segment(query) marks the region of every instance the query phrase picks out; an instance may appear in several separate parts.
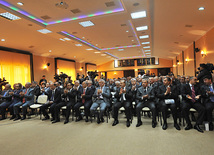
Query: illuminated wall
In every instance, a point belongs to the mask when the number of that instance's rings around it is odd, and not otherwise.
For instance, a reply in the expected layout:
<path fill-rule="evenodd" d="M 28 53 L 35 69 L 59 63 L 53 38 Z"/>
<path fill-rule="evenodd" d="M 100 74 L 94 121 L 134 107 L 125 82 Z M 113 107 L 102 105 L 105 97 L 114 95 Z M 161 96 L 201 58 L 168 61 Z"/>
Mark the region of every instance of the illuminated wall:
<path fill-rule="evenodd" d="M 65 73 L 69 76 L 71 76 L 71 79 L 74 80 L 76 79 L 76 73 L 75 62 L 68 61 L 62 60 L 57 60 L 57 67 L 59 70 L 59 72 L 61 72 Z"/>
<path fill-rule="evenodd" d="M 0 76 L 1 78 L 5 77 L 8 82 L 13 86 L 14 83 L 20 83 L 24 85 L 25 85 L 26 82 L 31 82 L 30 67 L 30 56 L 25 54 L 21 54 L 15 53 L 10 52 L 0 51 L 1 56 L 0 57 Z"/>

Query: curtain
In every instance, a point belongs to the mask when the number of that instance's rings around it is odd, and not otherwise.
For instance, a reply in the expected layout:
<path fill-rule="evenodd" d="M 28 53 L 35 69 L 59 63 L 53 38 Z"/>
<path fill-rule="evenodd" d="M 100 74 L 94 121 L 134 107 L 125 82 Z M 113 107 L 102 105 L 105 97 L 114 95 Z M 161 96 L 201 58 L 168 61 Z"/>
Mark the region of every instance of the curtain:
<path fill-rule="evenodd" d="M 75 81 L 74 80 L 76 79 L 76 75 L 75 62 L 73 62 L 62 60 L 57 60 L 57 68 L 59 71 L 59 73 L 62 72 L 68 75 L 69 76 L 71 76 L 71 80 Z"/>
<path fill-rule="evenodd" d="M 0 76 L 1 78 L 5 77 L 6 80 L 13 86 L 14 83 L 20 83 L 24 86 L 26 82 L 30 82 L 31 81 L 30 68 L 30 56 L 28 55 L 16 53 L 8 52 L 4 51 L 0 51 Z"/>

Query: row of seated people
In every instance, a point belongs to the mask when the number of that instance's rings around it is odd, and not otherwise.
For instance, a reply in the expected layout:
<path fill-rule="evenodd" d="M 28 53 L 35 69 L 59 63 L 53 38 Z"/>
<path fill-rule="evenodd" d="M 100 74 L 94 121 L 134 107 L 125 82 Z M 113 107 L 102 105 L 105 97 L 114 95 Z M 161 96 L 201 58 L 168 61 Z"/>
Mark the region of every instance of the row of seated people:
<path fill-rule="evenodd" d="M 177 130 L 181 130 L 177 122 L 178 108 L 180 107 L 187 123 L 185 130 L 189 130 L 193 127 L 189 118 L 189 112 L 190 108 L 195 108 L 199 114 L 194 128 L 200 132 L 204 131 L 198 126 L 202 124 L 206 115 L 210 130 L 213 130 L 212 116 L 212 112 L 214 108 L 214 100 L 213 85 L 211 77 L 204 77 L 204 85 L 197 85 L 197 77 L 190 77 L 188 83 L 176 83 L 174 78 L 164 77 L 162 81 L 157 79 L 159 78 L 149 79 L 149 84 L 147 79 L 143 79 L 137 83 L 135 78 L 130 79 L 129 81 L 124 79 L 119 81 L 115 81 L 107 83 L 102 79 L 99 80 L 99 86 L 95 87 L 90 80 L 82 82 L 81 86 L 78 80 L 75 81 L 74 85 L 68 82 L 65 88 L 60 87 L 58 83 L 51 83 L 47 89 L 43 83 L 41 87 L 37 85 L 37 82 L 27 83 L 26 84 L 24 89 L 21 88 L 21 84 L 15 84 L 15 89 L 12 91 L 10 84 L 6 84 L 4 91 L 1 92 L 0 110 L 2 118 L 0 119 L 5 119 L 5 112 L 8 107 L 11 117 L 15 121 L 20 119 L 22 120 L 26 119 L 27 109 L 30 105 L 34 104 L 34 96 L 44 95 L 48 95 L 48 103 L 41 105 L 41 111 L 44 116 L 44 120 L 50 119 L 47 110 L 49 109 L 52 117 L 51 122 L 55 123 L 60 121 L 60 111 L 61 107 L 66 106 L 66 118 L 64 123 L 67 124 L 69 120 L 71 109 L 75 111 L 76 117 L 76 121 L 79 121 L 83 119 L 79 108 L 84 105 L 85 121 L 88 122 L 89 115 L 97 115 L 97 123 L 104 122 L 104 113 L 107 108 L 110 109 L 112 108 L 114 121 L 112 125 L 113 127 L 119 123 L 118 118 L 118 112 L 121 107 L 124 107 L 127 120 L 125 125 L 129 128 L 133 112 L 132 114 L 133 100 L 136 104 L 135 109 L 137 116 L 137 123 L 136 127 L 142 126 L 141 115 L 142 107 L 148 107 L 152 113 L 152 127 L 155 128 L 157 124 L 156 117 L 159 109 L 162 113 L 163 117 L 163 130 L 167 130 L 167 113 L 169 108 L 171 110 L 174 122 L 174 126 Z M 182 94 L 182 102 L 179 104 L 179 95 Z M 23 117 L 20 116 L 20 106 L 22 110 Z M 111 92 L 114 92 L 114 98 L 112 99 Z M 114 101 L 112 106 L 112 100 Z"/>

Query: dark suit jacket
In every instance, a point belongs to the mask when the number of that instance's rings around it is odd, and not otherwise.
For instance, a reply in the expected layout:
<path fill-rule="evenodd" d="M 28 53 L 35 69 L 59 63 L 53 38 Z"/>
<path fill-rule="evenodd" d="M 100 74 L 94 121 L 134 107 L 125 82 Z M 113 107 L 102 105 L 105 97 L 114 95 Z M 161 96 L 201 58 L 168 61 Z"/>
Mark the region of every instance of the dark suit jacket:
<path fill-rule="evenodd" d="M 183 102 L 184 101 L 191 102 L 191 100 L 186 97 L 187 95 L 192 96 L 192 92 L 191 88 L 189 84 L 186 84 L 182 86 L 182 91 L 181 89 L 182 97 Z M 201 95 L 201 91 L 199 85 L 194 85 L 195 95 L 195 96 L 200 95 Z M 200 102 L 200 99 L 199 100 Z"/>
<path fill-rule="evenodd" d="M 130 89 L 131 89 L 133 95 L 132 100 L 133 101 L 137 102 L 137 96 L 136 98 L 137 92 L 137 91 L 140 87 L 140 86 L 136 84 L 136 87 L 133 91 L 132 89 L 132 85 L 130 85 Z"/>
<path fill-rule="evenodd" d="M 40 88 L 37 84 L 37 86 L 33 88 L 32 87 L 34 95 L 38 97 L 40 94 Z"/>
<path fill-rule="evenodd" d="M 13 93 L 14 91 L 13 98 L 12 102 L 17 103 L 21 101 L 21 98 L 19 94 L 21 94 L 19 93 L 23 91 L 21 89 L 19 90 L 14 90 Z"/>
<path fill-rule="evenodd" d="M 12 100 L 12 96 L 8 93 L 12 91 L 12 89 L 8 90 L 4 90 L 1 92 L 2 98 L 1 97 L 2 101 L 5 101 L 10 102 Z M 6 95 L 4 97 L 3 95 L 6 93 Z"/>
<path fill-rule="evenodd" d="M 200 81 L 198 82 L 202 84 L 203 82 L 204 84 L 203 79 L 204 77 L 208 75 L 208 76 L 212 77 L 211 73 L 206 69 L 203 70 L 198 74 L 197 79 Z"/>
<path fill-rule="evenodd" d="M 59 103 L 61 102 L 61 91 L 59 89 L 55 89 L 54 100 L 53 102 L 58 104 Z M 52 90 L 50 89 L 46 92 L 45 93 L 47 96 L 48 94 L 48 100 L 50 101 L 52 94 Z"/>
<path fill-rule="evenodd" d="M 175 102 L 178 97 L 178 94 L 176 85 L 170 86 L 171 88 L 171 94 L 164 95 L 165 91 L 166 93 L 166 89 L 165 85 L 161 85 L 161 87 L 160 85 L 157 92 L 157 96 L 160 100 L 169 99 L 175 99 Z"/>
<path fill-rule="evenodd" d="M 126 87 L 126 91 L 125 96 L 127 102 L 131 102 L 132 103 L 133 98 L 133 94 L 130 87 Z M 117 89 L 115 96 L 115 97 L 117 100 L 117 102 L 121 102 L 121 100 L 120 100 L 122 96 L 123 95 L 118 93 L 120 93 L 121 86 L 119 89 Z"/>
<path fill-rule="evenodd" d="M 62 101 L 67 102 L 75 102 L 75 98 L 77 94 L 77 90 L 72 88 L 66 95 L 63 91 L 63 94 L 61 95 L 62 99 Z"/>
<path fill-rule="evenodd" d="M 143 86 L 139 88 L 138 88 L 137 92 L 136 97 L 139 101 L 145 101 L 145 100 L 149 101 L 153 101 L 155 99 L 155 95 L 154 90 L 153 88 L 148 86 L 147 89 L 146 93 L 144 90 L 144 87 Z M 149 95 L 149 98 L 147 99 L 141 99 L 143 98 L 141 97 L 145 95 Z"/>
<path fill-rule="evenodd" d="M 92 89 L 87 87 L 85 94 L 85 96 L 83 96 L 83 97 L 82 99 L 81 97 L 82 93 L 83 94 L 84 89 L 83 86 L 81 90 L 80 88 L 79 91 L 78 102 L 82 102 L 82 100 L 84 98 L 86 103 L 87 102 L 89 102 L 87 101 L 92 102 L 93 90 Z"/>
<path fill-rule="evenodd" d="M 207 103 L 212 101 L 210 99 L 211 95 L 209 95 L 208 96 L 207 91 L 211 91 L 210 90 L 209 86 L 205 85 L 202 85 L 201 88 L 201 94 L 203 99 L 203 103 Z M 212 83 L 213 87 L 214 89 L 214 83 Z"/>

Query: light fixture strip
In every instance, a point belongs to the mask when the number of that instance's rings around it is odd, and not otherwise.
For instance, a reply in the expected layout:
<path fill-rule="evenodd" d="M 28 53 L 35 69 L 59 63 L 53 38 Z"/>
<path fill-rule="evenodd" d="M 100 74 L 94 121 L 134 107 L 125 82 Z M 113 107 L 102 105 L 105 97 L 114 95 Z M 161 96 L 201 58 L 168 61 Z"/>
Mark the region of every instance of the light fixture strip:
<path fill-rule="evenodd" d="M 140 42 L 138 38 L 137 34 L 131 21 L 130 19 L 129 21 L 128 21 L 134 34 L 139 46 L 140 46 Z"/>
<path fill-rule="evenodd" d="M 32 20 L 39 22 L 41 24 L 46 25 L 44 26 L 49 25 L 47 23 L 40 19 L 35 17 L 35 16 L 32 15 L 28 13 L 27 12 L 20 9 L 5 1 L 1 0 L 0 0 L 0 4 L 12 10 L 13 11 L 18 12 L 20 14 L 25 16 L 26 17 L 30 18 Z"/>
<path fill-rule="evenodd" d="M 63 31 L 59 32 L 58 33 L 63 35 L 67 37 L 82 43 L 95 49 L 100 51 L 101 49 L 93 45 L 88 42 L 77 37 L 73 35 L 68 33 L 69 32 Z"/>
<path fill-rule="evenodd" d="M 120 58 L 110 53 L 107 52 L 103 52 L 106 54 L 114 58 L 118 59 Z"/>
<path fill-rule="evenodd" d="M 12 10 L 17 12 L 25 16 L 42 24 L 46 26 L 48 25 L 60 23 L 65 22 L 72 21 L 76 20 L 81 19 L 92 17 L 103 15 L 114 13 L 120 12 L 124 11 L 124 8 L 121 4 L 121 8 L 119 8 L 112 10 L 100 12 L 97 12 L 93 14 L 78 16 L 79 17 L 65 18 L 60 20 L 52 21 L 47 23 L 44 21 L 30 14 L 25 11 L 22 10 L 7 2 L 2 0 L 0 0 L 0 4 L 11 9 Z"/>

